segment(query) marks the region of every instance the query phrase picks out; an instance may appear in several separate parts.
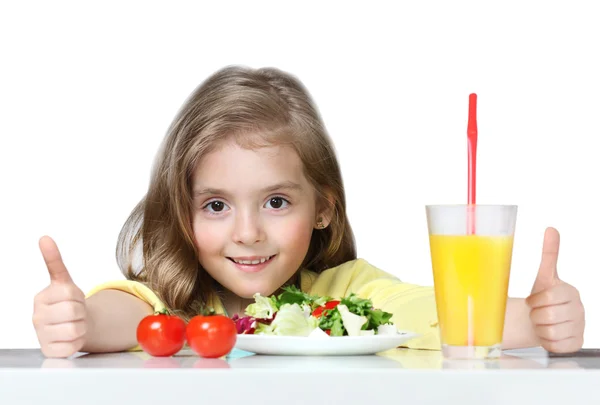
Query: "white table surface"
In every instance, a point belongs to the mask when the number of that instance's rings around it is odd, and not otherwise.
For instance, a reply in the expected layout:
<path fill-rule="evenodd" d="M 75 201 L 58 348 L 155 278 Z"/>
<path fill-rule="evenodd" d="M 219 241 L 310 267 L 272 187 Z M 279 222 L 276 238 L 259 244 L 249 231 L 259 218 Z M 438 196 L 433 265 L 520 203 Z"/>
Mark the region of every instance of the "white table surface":
<path fill-rule="evenodd" d="M 443 359 L 440 352 L 397 349 L 371 356 L 331 357 L 297 357 L 261 356 L 235 351 L 226 359 L 204 359 L 186 350 L 170 358 L 153 358 L 142 352 L 89 355 L 80 353 L 67 359 L 47 359 L 36 349 L 0 350 L 0 404 L 171 404 L 181 401 L 185 404 L 335 404 L 481 404 L 600 404 L 600 349 L 585 349 L 572 356 L 554 357 L 540 349 L 505 352 L 503 359 L 492 361 L 448 361 Z"/>

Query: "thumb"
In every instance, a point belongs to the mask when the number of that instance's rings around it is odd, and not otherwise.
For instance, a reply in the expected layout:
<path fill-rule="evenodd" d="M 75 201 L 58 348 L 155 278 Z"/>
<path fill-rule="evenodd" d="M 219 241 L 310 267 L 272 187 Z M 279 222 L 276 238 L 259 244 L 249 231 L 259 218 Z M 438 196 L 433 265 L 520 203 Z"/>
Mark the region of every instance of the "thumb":
<path fill-rule="evenodd" d="M 542 251 L 542 258 L 536 279 L 532 290 L 532 294 L 542 291 L 555 285 L 559 282 L 557 271 L 558 251 L 559 253 L 560 236 L 556 228 L 548 227 L 545 232 Z"/>
<path fill-rule="evenodd" d="M 67 269 L 62 260 L 60 253 L 56 244 L 49 236 L 43 236 L 39 241 L 39 247 L 49 272 L 51 283 L 73 283 L 73 282 Z"/>

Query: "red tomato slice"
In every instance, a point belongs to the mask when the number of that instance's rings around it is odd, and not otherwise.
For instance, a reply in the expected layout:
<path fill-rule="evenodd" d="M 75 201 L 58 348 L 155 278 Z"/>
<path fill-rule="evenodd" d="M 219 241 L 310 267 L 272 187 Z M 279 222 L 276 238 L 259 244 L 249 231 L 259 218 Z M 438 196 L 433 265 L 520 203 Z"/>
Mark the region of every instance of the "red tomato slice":
<path fill-rule="evenodd" d="M 237 337 L 237 331 L 234 321 L 227 317 L 222 315 L 209 315 L 207 316 L 199 315 L 192 318 L 187 326 L 186 333 L 187 341 L 190 348 L 203 357 L 208 358 L 216 358 L 221 357 L 229 353 L 235 345 Z"/>
<path fill-rule="evenodd" d="M 313 311 L 312 315 L 317 318 L 318 318 L 323 315 L 322 314 L 324 310 L 330 310 L 335 308 L 341 302 L 338 300 L 331 300 L 333 301 L 329 301 L 323 306 L 318 307 Z"/>
<path fill-rule="evenodd" d="M 179 317 L 162 313 L 150 315 L 142 319 L 138 325 L 136 332 L 136 338 L 142 349 L 150 355 L 158 357 L 171 356 L 179 351 L 183 347 L 185 340 L 185 334 L 186 326 L 184 321 Z"/>

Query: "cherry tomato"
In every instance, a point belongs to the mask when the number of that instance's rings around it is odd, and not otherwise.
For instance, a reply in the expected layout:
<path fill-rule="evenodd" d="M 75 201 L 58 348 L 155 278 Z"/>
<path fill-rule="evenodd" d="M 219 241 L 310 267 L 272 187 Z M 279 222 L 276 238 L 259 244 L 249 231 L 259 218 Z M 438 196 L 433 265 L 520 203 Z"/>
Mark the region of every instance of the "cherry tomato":
<path fill-rule="evenodd" d="M 235 345 L 237 336 L 237 332 L 235 324 L 230 318 L 222 315 L 197 315 L 191 319 L 187 326 L 186 331 L 187 342 L 191 349 L 203 357 L 208 358 L 216 358 L 221 357 L 229 353 Z"/>
<path fill-rule="evenodd" d="M 312 313 L 312 314 L 315 318 L 319 318 L 322 314 L 324 310 L 330 310 L 335 308 L 341 302 L 338 300 L 331 300 L 333 301 L 329 301 L 323 306 L 317 307 Z"/>
<path fill-rule="evenodd" d="M 136 334 L 137 340 L 144 351 L 153 356 L 160 357 L 171 356 L 181 350 L 185 342 L 185 332 L 186 326 L 184 321 L 179 317 L 162 312 L 147 316 L 141 320 L 137 328 Z"/>

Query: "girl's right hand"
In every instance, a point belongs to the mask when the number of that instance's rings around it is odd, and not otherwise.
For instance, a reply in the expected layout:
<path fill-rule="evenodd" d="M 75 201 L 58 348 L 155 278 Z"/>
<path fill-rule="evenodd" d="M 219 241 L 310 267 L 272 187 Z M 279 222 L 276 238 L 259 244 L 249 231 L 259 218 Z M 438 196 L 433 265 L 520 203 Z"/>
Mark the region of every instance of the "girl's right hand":
<path fill-rule="evenodd" d="M 63 262 L 56 244 L 50 237 L 44 236 L 39 240 L 39 246 L 50 275 L 50 285 L 36 295 L 34 299 L 34 305 L 33 322 L 41 348 L 42 353 L 47 357 L 67 357 L 79 351 L 84 345 L 88 323 L 86 313 L 85 295 L 75 284 L 71 278 Z"/>

